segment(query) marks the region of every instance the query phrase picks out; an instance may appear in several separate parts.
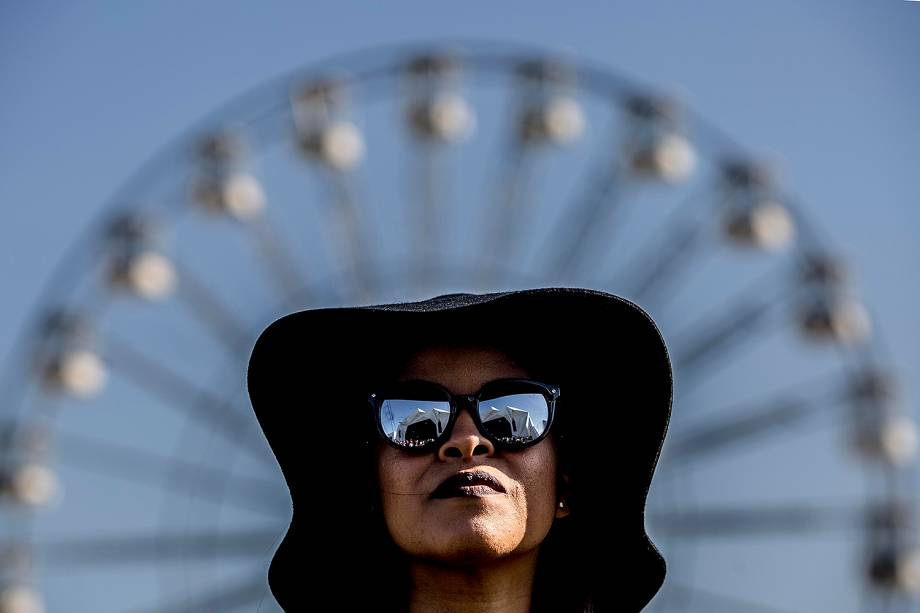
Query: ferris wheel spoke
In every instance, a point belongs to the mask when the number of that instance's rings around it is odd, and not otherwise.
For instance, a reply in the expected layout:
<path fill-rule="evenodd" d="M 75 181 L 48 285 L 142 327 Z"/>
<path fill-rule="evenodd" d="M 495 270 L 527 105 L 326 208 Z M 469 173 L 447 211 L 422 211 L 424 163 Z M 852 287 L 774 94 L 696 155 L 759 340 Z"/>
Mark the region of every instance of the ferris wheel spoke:
<path fill-rule="evenodd" d="M 877 598 L 881 603 L 881 608 L 874 609 L 868 608 L 862 609 L 867 613 L 871 612 L 886 613 L 916 613 L 916 602 L 914 598 L 887 592 Z"/>
<path fill-rule="evenodd" d="M 261 462 L 275 468 L 274 459 L 266 452 L 263 441 L 255 439 L 253 423 L 230 402 L 216 396 L 173 372 L 165 366 L 133 349 L 124 341 L 118 340 L 110 333 L 107 339 L 107 351 L 110 363 L 129 379 L 146 391 L 164 400 L 166 405 L 220 434 Z"/>
<path fill-rule="evenodd" d="M 415 225 L 416 231 L 413 244 L 417 245 L 420 253 L 419 261 L 423 264 L 416 269 L 415 280 L 417 292 L 427 292 L 431 290 L 433 271 L 438 270 L 438 252 L 440 245 L 441 228 L 439 228 L 440 210 L 438 183 L 437 152 L 434 145 L 422 142 L 415 172 L 418 179 L 413 184 L 418 186 L 415 197 L 410 200 L 416 202 L 415 210 L 416 216 Z"/>
<path fill-rule="evenodd" d="M 480 282 L 482 288 L 491 288 L 499 279 L 498 265 L 509 261 L 514 252 L 514 243 L 518 233 L 517 216 L 521 189 L 529 173 L 530 155 L 521 143 L 516 142 L 510 146 L 502 164 L 503 168 L 496 183 L 497 194 L 494 198 L 494 203 L 491 209 L 491 217 L 487 218 L 480 236 L 485 237 L 481 244 L 481 253 L 476 255 L 481 260 L 482 276 Z"/>
<path fill-rule="evenodd" d="M 76 566 L 82 567 L 115 564 L 154 564 L 166 561 L 209 561 L 219 557 L 231 557 L 259 559 L 270 553 L 281 537 L 277 528 L 241 531 L 232 533 L 219 531 L 198 532 L 121 534 L 55 540 L 39 541 L 32 545 L 40 564 L 59 567 Z"/>
<path fill-rule="evenodd" d="M 135 613 L 198 613 L 204 612 L 213 613 L 238 610 L 242 607 L 257 603 L 267 596 L 269 589 L 267 579 L 260 573 L 256 576 L 235 580 L 217 588 L 211 588 L 202 591 L 195 595 L 179 597 L 175 601 L 162 604 L 154 608 L 135 610 Z"/>
<path fill-rule="evenodd" d="M 586 187 L 566 205 L 562 208 L 562 219 L 552 227 L 564 229 L 557 233 L 552 233 L 543 251 L 547 256 L 548 264 L 544 267 L 550 275 L 563 275 L 567 277 L 578 270 L 589 247 L 597 239 L 599 230 L 604 229 L 609 233 L 612 229 L 609 222 L 613 215 L 620 207 L 623 175 L 617 166 L 612 169 L 595 170 L 592 176 L 581 183 Z"/>
<path fill-rule="evenodd" d="M 415 188 L 405 202 L 415 210 L 407 213 L 415 216 L 413 254 L 423 265 L 410 272 L 417 292 L 426 294 L 434 289 L 437 272 L 440 266 L 443 230 L 439 227 L 443 214 L 448 212 L 441 201 L 443 196 L 443 169 L 440 165 L 443 148 L 464 140 L 474 131 L 475 115 L 460 91 L 459 81 L 465 67 L 454 54 L 429 51 L 416 54 L 404 65 L 405 88 L 401 106 L 403 114 L 398 125 L 405 125 L 403 134 L 411 140 L 407 143 L 410 152 L 416 154 L 416 165 L 406 176 L 415 178 Z"/>
<path fill-rule="evenodd" d="M 737 302 L 718 317 L 713 317 L 718 321 L 707 326 L 701 326 L 702 329 L 675 351 L 675 370 L 688 371 L 698 367 L 705 361 L 711 361 L 727 352 L 732 345 L 736 345 L 745 337 L 750 338 L 760 325 L 765 323 L 766 317 L 775 303 L 769 300 Z"/>
<path fill-rule="evenodd" d="M 197 319 L 221 344 L 225 345 L 231 355 L 238 355 L 242 349 L 248 346 L 249 338 L 242 323 L 237 320 L 214 293 L 187 267 L 176 261 L 174 264 L 179 271 L 180 279 L 178 296 L 185 302 Z"/>
<path fill-rule="evenodd" d="M 362 237 L 356 202 L 354 196 L 354 187 L 350 179 L 341 173 L 335 172 L 332 181 L 332 187 L 337 215 L 336 223 L 338 231 L 333 237 L 333 241 L 339 241 L 336 247 L 345 251 L 345 256 L 351 271 L 355 294 L 354 299 L 362 303 L 366 303 L 370 301 L 372 294 L 372 275 L 370 270 L 371 260 L 364 256 L 364 247 L 365 243 Z"/>
<path fill-rule="evenodd" d="M 58 431 L 56 437 L 65 463 L 75 468 L 126 480 L 136 484 L 151 487 L 171 489 L 187 496 L 224 504 L 274 517 L 283 516 L 290 503 L 289 497 L 285 494 L 283 486 L 268 480 L 234 475 L 223 470 L 204 466 L 175 458 L 170 458 L 125 445 L 117 444 L 86 436 Z M 233 482 L 228 486 L 227 482 L 231 477 Z M 181 478 L 169 478 L 178 474 Z"/>
<path fill-rule="evenodd" d="M 701 538 L 735 538 L 746 535 L 753 536 L 806 532 L 813 533 L 838 530 L 849 531 L 861 529 L 866 522 L 866 509 L 853 506 L 830 507 L 817 505 L 790 505 L 767 508 L 763 504 L 747 507 L 725 507 L 703 508 L 686 511 L 649 512 L 649 519 L 655 533 L 668 537 Z"/>
<path fill-rule="evenodd" d="M 781 397 L 754 409 L 740 408 L 720 412 L 723 416 L 711 419 L 709 423 L 681 427 L 680 434 L 666 444 L 663 458 L 668 466 L 672 461 L 677 466 L 685 466 L 686 460 L 697 459 L 717 453 L 730 446 L 761 439 L 769 435 L 777 435 L 797 425 L 820 411 L 830 410 L 835 405 L 834 401 L 840 397 L 840 387 L 838 381 L 831 385 L 819 385 L 817 394 L 812 389 L 810 397 L 800 394 Z"/>
<path fill-rule="evenodd" d="M 658 297 L 677 273 L 688 266 L 700 252 L 703 242 L 705 224 L 703 220 L 686 218 L 683 212 L 691 207 L 698 196 L 693 196 L 685 202 L 680 204 L 676 210 L 680 216 L 670 221 L 659 239 L 657 238 L 630 260 L 631 264 L 626 267 L 626 271 L 635 271 L 624 285 L 640 301 L 651 301 Z"/>
<path fill-rule="evenodd" d="M 697 608 L 693 605 L 700 605 L 697 610 L 715 613 L 722 611 L 726 613 L 736 613 L 741 610 L 747 613 L 801 613 L 793 610 L 774 607 L 754 602 L 731 595 L 724 594 L 685 584 L 670 579 L 664 583 L 663 592 L 665 598 L 667 593 L 676 592 L 685 603 Z"/>
<path fill-rule="evenodd" d="M 293 308 L 300 308 L 300 303 L 304 276 L 298 271 L 290 252 L 283 243 L 281 238 L 267 217 L 259 216 L 247 222 L 246 227 L 254 237 L 257 248 L 264 262 L 275 280 L 287 304 Z"/>
<path fill-rule="evenodd" d="M 773 433 L 777 434 L 796 425 L 817 409 L 823 408 L 818 404 L 798 399 L 794 399 L 770 407 L 758 413 L 742 416 L 729 420 L 720 420 L 717 424 L 702 426 L 684 433 L 671 444 L 667 453 L 668 462 L 682 459 L 697 458 L 718 452 L 729 446 L 734 445 Z"/>
<path fill-rule="evenodd" d="M 686 393 L 704 380 L 704 366 L 711 371 L 718 362 L 727 358 L 731 350 L 737 351 L 744 341 L 756 338 L 755 332 L 759 332 L 768 322 L 771 311 L 793 298 L 795 291 L 784 291 L 785 284 L 774 296 L 763 297 L 764 280 L 760 279 L 722 310 L 691 326 L 692 333 L 675 333 L 674 370 L 682 375 L 682 392 Z M 771 270 L 767 277 L 777 273 Z M 769 338 L 766 334 L 760 337 Z"/>
<path fill-rule="evenodd" d="M 723 207 L 727 201 L 726 195 L 720 197 L 711 191 L 693 194 L 677 207 L 666 222 L 661 238 L 652 243 L 631 260 L 632 264 L 627 270 L 636 271 L 626 285 L 639 300 L 654 304 L 662 310 L 677 293 L 678 283 L 685 283 L 689 280 L 690 274 L 679 275 L 695 263 L 700 268 L 700 260 L 704 255 L 714 253 L 717 246 L 711 239 L 711 218 L 693 217 L 695 205 L 701 198 L 705 200 L 717 198 L 716 206 L 711 207 L 713 212 Z"/>
<path fill-rule="evenodd" d="M 898 606 L 906 603 L 899 603 L 893 593 L 889 591 L 883 591 L 879 593 L 871 589 L 871 584 L 867 584 L 862 590 L 859 610 L 868 613 L 907 613 L 913 610 L 908 606 Z"/>

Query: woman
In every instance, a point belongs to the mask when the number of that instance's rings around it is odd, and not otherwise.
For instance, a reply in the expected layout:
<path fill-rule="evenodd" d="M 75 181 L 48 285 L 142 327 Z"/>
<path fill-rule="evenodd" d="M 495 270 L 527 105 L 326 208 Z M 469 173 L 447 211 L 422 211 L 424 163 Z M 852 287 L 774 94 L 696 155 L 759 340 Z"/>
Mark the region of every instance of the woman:
<path fill-rule="evenodd" d="M 666 565 L 643 529 L 645 500 L 669 420 L 672 382 L 667 349 L 653 321 L 637 306 L 612 294 L 579 288 L 542 288 L 489 294 L 450 294 L 418 302 L 300 311 L 277 320 L 259 336 L 250 359 L 248 382 L 253 407 L 290 487 L 293 504 L 291 525 L 272 562 L 268 577 L 274 596 L 286 611 L 479 611 L 626 612 L 642 610 L 662 584 Z"/>

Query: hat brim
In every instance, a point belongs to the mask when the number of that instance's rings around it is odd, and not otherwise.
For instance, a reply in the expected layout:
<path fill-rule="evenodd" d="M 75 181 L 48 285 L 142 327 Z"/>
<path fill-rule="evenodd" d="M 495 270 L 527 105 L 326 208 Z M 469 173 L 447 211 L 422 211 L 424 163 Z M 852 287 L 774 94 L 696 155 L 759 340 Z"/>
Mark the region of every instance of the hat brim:
<path fill-rule="evenodd" d="M 314 309 L 285 315 L 268 326 L 256 340 L 248 366 L 248 387 L 253 409 L 291 490 L 294 510 L 290 531 L 273 561 L 270 577 L 272 590 L 281 605 L 295 607 L 303 595 L 302 557 L 321 547 L 324 562 L 320 586 L 338 584 L 374 555 L 366 550 L 380 526 L 372 525 L 366 510 L 369 485 L 367 437 L 373 432 L 366 397 L 368 390 L 393 376 L 404 355 L 425 344 L 441 342 L 489 343 L 518 350 L 560 387 L 556 426 L 564 433 L 566 444 L 560 449 L 573 473 L 572 515 L 566 519 L 573 556 L 594 561 L 583 569 L 594 587 L 596 603 L 609 602 L 612 610 L 632 610 L 621 606 L 631 602 L 640 609 L 653 597 L 664 580 L 665 562 L 644 531 L 644 505 L 670 419 L 672 392 L 671 366 L 665 342 L 651 317 L 631 301 L 597 290 L 560 287 L 480 294 L 454 294 L 422 302 Z M 624 562 L 630 575 L 614 582 L 611 573 Z M 332 534 L 340 547 L 329 548 Z M 608 586 L 609 596 L 599 586 Z"/>

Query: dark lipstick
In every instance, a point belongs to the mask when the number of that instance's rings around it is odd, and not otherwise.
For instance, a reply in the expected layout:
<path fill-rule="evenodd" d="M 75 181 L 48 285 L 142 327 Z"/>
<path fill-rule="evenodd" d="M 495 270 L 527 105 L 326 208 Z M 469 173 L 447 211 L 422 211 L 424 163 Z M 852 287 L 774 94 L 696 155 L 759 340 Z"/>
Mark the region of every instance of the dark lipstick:
<path fill-rule="evenodd" d="M 452 475 L 442 482 L 431 495 L 431 499 L 436 499 L 456 497 L 477 497 L 485 495 L 493 495 L 497 493 L 505 493 L 505 489 L 497 479 L 485 471 L 467 471 Z"/>

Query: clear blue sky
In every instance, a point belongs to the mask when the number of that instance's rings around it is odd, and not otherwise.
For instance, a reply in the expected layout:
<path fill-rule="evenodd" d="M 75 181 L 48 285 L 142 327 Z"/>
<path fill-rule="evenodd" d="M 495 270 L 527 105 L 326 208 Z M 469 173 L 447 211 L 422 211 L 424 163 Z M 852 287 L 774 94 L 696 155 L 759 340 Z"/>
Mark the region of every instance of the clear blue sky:
<path fill-rule="evenodd" d="M 783 181 L 798 196 L 855 268 L 857 286 L 882 328 L 892 360 L 907 383 L 908 398 L 916 410 L 920 375 L 920 327 L 915 319 L 920 297 L 920 75 L 920 2 L 877 0 L 739 2 L 735 0 L 687 2 L 487 2 L 445 3 L 395 1 L 386 3 L 332 2 L 52 2 L 37 0 L 25 3 L 0 2 L 0 242 L 0 278 L 4 280 L 0 356 L 8 365 L 13 341 L 32 312 L 39 292 L 78 233 L 124 180 L 164 144 L 223 101 L 269 78 L 336 54 L 381 43 L 475 37 L 526 43 L 572 53 L 682 96 L 685 102 L 749 149 L 778 161 Z"/>

